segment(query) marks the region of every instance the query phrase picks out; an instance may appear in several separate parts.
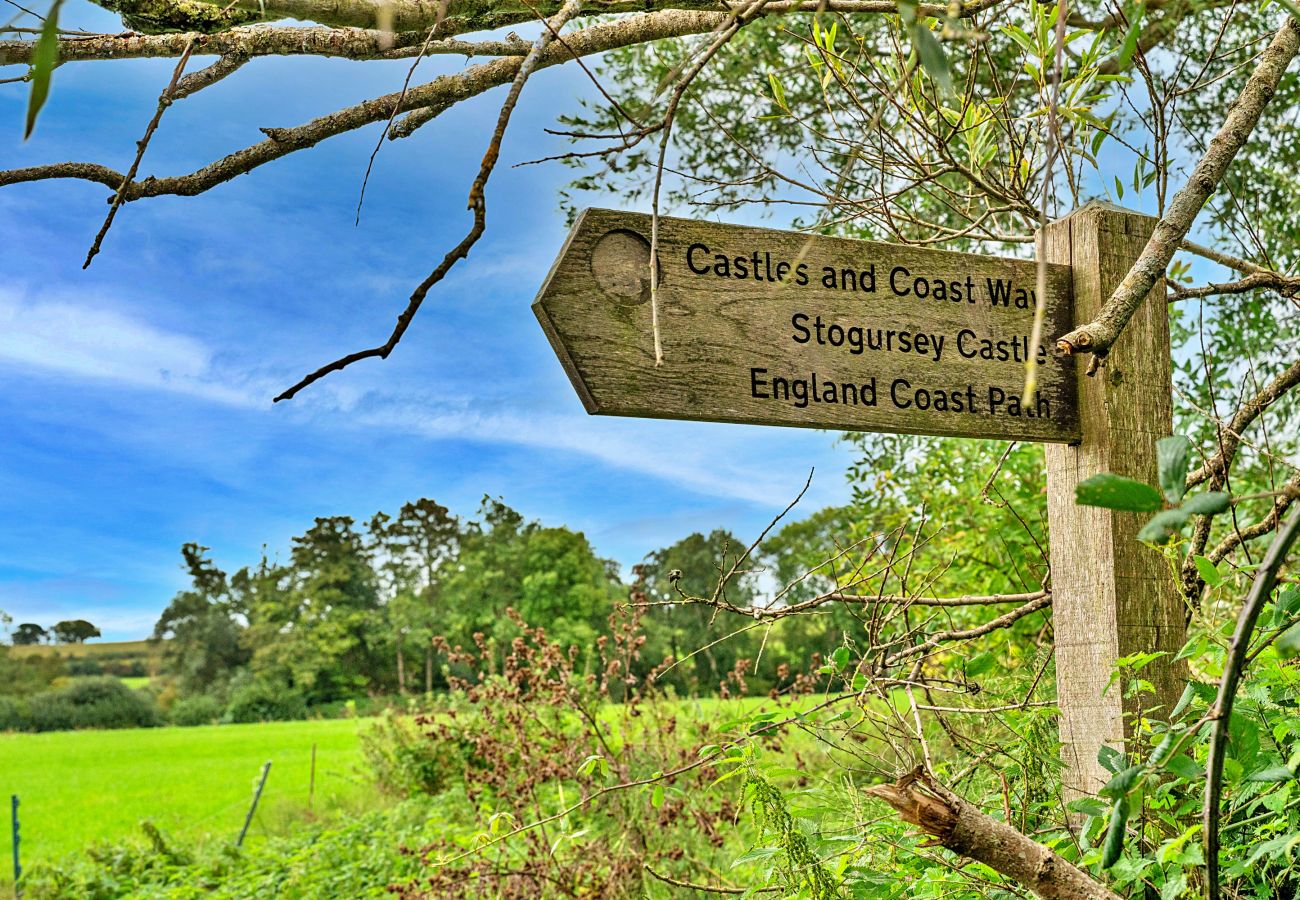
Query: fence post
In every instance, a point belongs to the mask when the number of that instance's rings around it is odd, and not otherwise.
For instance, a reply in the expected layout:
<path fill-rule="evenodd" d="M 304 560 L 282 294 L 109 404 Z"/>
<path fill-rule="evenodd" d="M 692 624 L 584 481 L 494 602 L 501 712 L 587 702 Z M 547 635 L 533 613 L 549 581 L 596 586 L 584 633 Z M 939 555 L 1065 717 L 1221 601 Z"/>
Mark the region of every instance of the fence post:
<path fill-rule="evenodd" d="M 1075 485 L 1096 473 L 1110 472 L 1155 484 L 1157 479 L 1156 442 L 1172 431 L 1171 353 L 1165 286 L 1161 278 L 1135 314 L 1099 371 L 1090 377 L 1080 372 L 1078 394 L 1083 440 L 1077 445 L 1046 445 L 1048 507 L 1058 703 L 1067 800 L 1096 793 L 1110 777 L 1096 758 L 1103 743 L 1123 750 L 1126 733 L 1142 707 L 1160 706 L 1168 716 L 1185 684 L 1184 667 L 1173 659 L 1185 641 L 1184 609 L 1173 573 L 1161 554 L 1135 539 L 1146 517 L 1141 514 L 1075 505 Z M 1046 226 L 1043 243 L 1045 260 L 1071 265 L 1075 323 L 1090 322 L 1143 250 L 1156 222 L 1154 218 L 1095 201 Z M 1143 669 L 1141 677 L 1154 684 L 1155 696 L 1125 702 L 1120 685 L 1106 688 L 1117 658 L 1151 650 L 1168 654 Z"/>
<path fill-rule="evenodd" d="M 20 860 L 20 845 L 19 798 L 18 794 L 12 794 L 11 799 L 12 854 L 12 862 L 15 897 L 21 898 L 22 892 L 20 881 L 22 872 Z"/>
<path fill-rule="evenodd" d="M 262 768 L 260 778 L 255 790 L 251 804 L 236 842 L 236 847 L 241 847 L 252 820 L 269 773 L 271 762 L 267 761 Z"/>

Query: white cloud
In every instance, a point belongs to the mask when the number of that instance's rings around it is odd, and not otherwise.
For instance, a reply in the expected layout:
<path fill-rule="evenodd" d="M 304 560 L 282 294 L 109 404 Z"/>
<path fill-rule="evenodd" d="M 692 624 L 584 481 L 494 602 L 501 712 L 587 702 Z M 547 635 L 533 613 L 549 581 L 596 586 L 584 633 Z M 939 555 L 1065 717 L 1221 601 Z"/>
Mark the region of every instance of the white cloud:
<path fill-rule="evenodd" d="M 57 298 L 33 298 L 7 288 L 0 288 L 0 363 L 74 377 L 199 396 L 228 405 L 245 406 L 262 402 L 253 392 L 228 385 L 213 368 L 213 354 L 199 339 L 166 331 L 141 320 L 119 312 L 91 297 L 72 302 Z"/>
<path fill-rule="evenodd" d="M 739 426 L 635 420 L 511 412 L 483 415 L 471 413 L 439 414 L 392 407 L 363 417 L 363 423 L 371 427 L 399 428 L 437 438 L 458 437 L 492 443 L 505 443 L 584 455 L 614 468 L 630 470 L 660 478 L 708 496 L 737 499 L 769 507 L 782 507 L 795 497 L 807 476 L 807 469 L 774 458 L 790 448 L 787 441 L 773 442 L 774 453 L 762 452 L 766 442 L 742 438 Z M 815 509 L 821 496 L 829 497 L 820 485 L 805 501 Z"/>
<path fill-rule="evenodd" d="M 632 421 L 511 408 L 487 414 L 473 410 L 489 400 L 482 396 L 454 406 L 422 396 L 383 395 L 346 381 L 315 386 L 292 414 L 354 428 L 381 429 L 438 440 L 465 440 L 547 450 L 591 459 L 613 468 L 645 474 L 707 496 L 735 499 L 768 507 L 783 507 L 801 488 L 807 470 L 789 463 L 792 442 L 824 458 L 826 438 L 756 440 L 752 429 L 695 423 Z M 232 407 L 267 411 L 276 387 L 266 377 L 215 363 L 215 352 L 198 338 L 166 330 L 122 311 L 100 298 L 34 297 L 0 287 L 0 363 L 75 378 L 186 395 Z M 818 485 L 813 492 L 821 496 L 830 485 Z"/>

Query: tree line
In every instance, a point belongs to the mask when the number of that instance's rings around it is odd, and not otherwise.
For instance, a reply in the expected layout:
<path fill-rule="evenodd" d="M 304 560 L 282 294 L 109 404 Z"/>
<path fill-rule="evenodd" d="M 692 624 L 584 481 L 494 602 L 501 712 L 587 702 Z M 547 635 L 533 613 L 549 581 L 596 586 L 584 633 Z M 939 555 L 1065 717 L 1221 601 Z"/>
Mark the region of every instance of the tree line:
<path fill-rule="evenodd" d="M 741 631 L 698 604 L 674 602 L 686 593 L 710 595 L 724 579 L 727 601 L 744 608 L 756 603 L 761 575 L 758 569 L 722 577 L 748 547 L 725 529 L 693 534 L 648 554 L 626 582 L 616 562 L 601 557 L 582 532 L 529 520 L 499 499 L 485 498 L 473 517 L 461 516 L 426 497 L 403 505 L 396 513 L 379 512 L 361 523 L 348 516 L 321 517 L 292 543 L 284 559 L 266 555 L 231 574 L 219 568 L 203 545 L 188 542 L 180 550 L 191 585 L 174 596 L 153 629 L 165 680 L 162 702 L 204 695 L 225 699 L 252 693 L 266 699 L 268 716 L 359 698 L 439 692 L 454 678 L 479 678 L 501 670 L 523 623 L 543 628 L 552 641 L 574 649 L 580 667 L 591 673 L 598 642 L 612 635 L 612 616 L 635 616 L 645 637 L 633 664 L 642 675 L 658 667 L 660 684 L 688 694 L 772 689 L 785 665 L 825 652 L 833 623 L 771 637 Z M 774 563 L 793 533 L 776 533 L 755 555 L 768 553 Z M 470 649 L 480 662 L 474 672 L 458 661 Z M 641 598 L 634 608 L 626 607 L 630 597 Z"/>

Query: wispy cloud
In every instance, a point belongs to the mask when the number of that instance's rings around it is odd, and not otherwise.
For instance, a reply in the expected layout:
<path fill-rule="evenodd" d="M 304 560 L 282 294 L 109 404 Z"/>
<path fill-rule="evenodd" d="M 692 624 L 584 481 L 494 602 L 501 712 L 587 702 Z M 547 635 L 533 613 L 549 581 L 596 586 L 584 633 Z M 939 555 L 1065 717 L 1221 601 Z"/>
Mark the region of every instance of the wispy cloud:
<path fill-rule="evenodd" d="M 468 412 L 442 414 L 390 406 L 384 410 L 362 416 L 363 425 L 413 432 L 436 438 L 458 437 L 478 441 L 506 443 L 582 455 L 616 469 L 629 470 L 663 479 L 703 495 L 740 500 L 766 507 L 781 507 L 794 498 L 808 472 L 764 458 L 764 453 L 755 453 L 754 442 L 741 439 L 736 426 L 630 420 L 511 411 L 484 415 Z M 816 503 L 817 497 L 809 497 L 809 505 Z"/>
<path fill-rule="evenodd" d="M 192 395 L 227 405 L 246 406 L 262 402 L 252 392 L 232 385 L 227 376 L 214 371 L 212 351 L 196 338 L 168 331 L 115 309 L 97 298 L 35 297 L 11 288 L 0 287 L 0 362 L 75 378 Z"/>

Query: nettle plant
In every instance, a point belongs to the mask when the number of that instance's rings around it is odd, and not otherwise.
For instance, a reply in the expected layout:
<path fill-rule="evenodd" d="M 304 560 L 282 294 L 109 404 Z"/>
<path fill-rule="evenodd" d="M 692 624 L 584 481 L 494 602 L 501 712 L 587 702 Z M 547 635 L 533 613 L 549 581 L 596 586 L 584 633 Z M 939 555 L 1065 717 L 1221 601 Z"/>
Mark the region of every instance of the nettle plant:
<path fill-rule="evenodd" d="M 1103 746 L 1098 760 L 1113 776 L 1097 797 L 1075 800 L 1069 809 L 1085 817 L 1077 838 L 1082 862 L 1107 871 L 1115 887 L 1155 887 L 1162 900 L 1184 896 L 1190 890 L 1258 898 L 1295 896 L 1298 873 L 1294 850 L 1300 843 L 1300 790 L 1295 785 L 1300 758 L 1300 720 L 1296 711 L 1300 674 L 1293 661 L 1300 653 L 1300 588 L 1282 572 L 1285 558 L 1300 529 L 1300 517 L 1293 513 L 1262 560 L 1228 563 L 1188 550 L 1187 525 L 1230 512 L 1238 502 L 1283 495 L 1287 489 L 1236 497 L 1220 489 L 1188 494 L 1191 442 L 1181 435 L 1157 442 L 1159 487 L 1117 475 L 1103 473 L 1078 484 L 1076 499 L 1081 504 L 1152 515 L 1137 537 L 1161 549 L 1177 577 L 1189 561 L 1206 588 L 1198 603 L 1188 602 L 1189 638 L 1176 657 L 1188 664 L 1188 683 L 1174 709 L 1138 714 L 1130 726 L 1139 739 L 1131 755 Z M 1162 654 L 1141 652 L 1118 660 L 1111 687 L 1122 685 L 1128 698 L 1139 701 L 1153 690 L 1141 671 Z"/>

